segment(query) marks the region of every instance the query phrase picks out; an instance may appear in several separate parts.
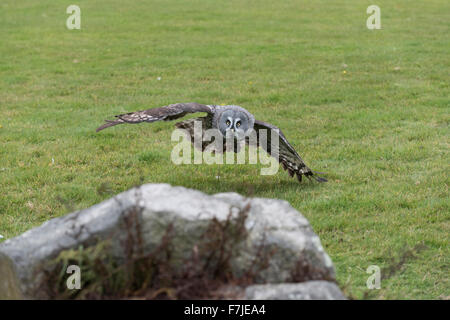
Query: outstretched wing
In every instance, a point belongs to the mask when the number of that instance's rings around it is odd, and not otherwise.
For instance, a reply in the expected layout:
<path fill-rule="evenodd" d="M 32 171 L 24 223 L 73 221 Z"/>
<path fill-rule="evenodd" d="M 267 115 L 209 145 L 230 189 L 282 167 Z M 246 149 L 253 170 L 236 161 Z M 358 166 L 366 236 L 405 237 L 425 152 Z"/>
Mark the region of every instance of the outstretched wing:
<path fill-rule="evenodd" d="M 292 178 L 295 174 L 300 182 L 302 181 L 302 174 L 309 178 L 313 178 L 319 182 L 326 182 L 326 179 L 318 176 L 307 166 L 299 155 L 288 141 L 282 132 L 279 128 L 268 123 L 256 120 L 254 124 L 254 129 L 256 133 L 257 141 L 257 146 L 261 147 L 272 156 L 276 158 L 288 172 Z M 261 131 L 263 128 L 266 132 L 266 137 L 267 141 L 262 141 L 261 136 Z M 274 133 L 274 138 L 279 140 L 278 147 L 276 146 L 276 142 L 272 140 L 272 130 Z M 247 136 L 247 143 L 252 144 Z"/>
<path fill-rule="evenodd" d="M 154 108 L 141 111 L 127 113 L 115 116 L 118 119 L 114 120 L 104 120 L 107 122 L 95 130 L 96 132 L 100 131 L 106 128 L 120 124 L 125 123 L 135 124 L 143 122 L 168 121 L 183 117 L 184 116 L 189 113 L 204 112 L 213 113 L 214 106 L 200 104 L 191 102 L 193 103 L 181 103 L 173 104 L 166 106 L 158 108 Z"/>

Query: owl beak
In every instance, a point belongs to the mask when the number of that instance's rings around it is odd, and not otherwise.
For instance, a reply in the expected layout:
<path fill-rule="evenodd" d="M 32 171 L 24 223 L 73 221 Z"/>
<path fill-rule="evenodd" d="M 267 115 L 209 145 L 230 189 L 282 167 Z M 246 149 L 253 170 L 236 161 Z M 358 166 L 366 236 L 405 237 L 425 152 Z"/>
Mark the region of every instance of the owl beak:
<path fill-rule="evenodd" d="M 234 134 L 235 130 L 233 127 L 231 130 Z"/>

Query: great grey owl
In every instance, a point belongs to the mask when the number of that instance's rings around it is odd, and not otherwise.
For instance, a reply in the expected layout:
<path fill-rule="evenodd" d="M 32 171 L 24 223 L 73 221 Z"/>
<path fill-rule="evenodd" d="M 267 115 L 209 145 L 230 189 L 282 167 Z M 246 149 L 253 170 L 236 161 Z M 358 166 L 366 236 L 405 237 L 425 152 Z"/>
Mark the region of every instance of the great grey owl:
<path fill-rule="evenodd" d="M 204 112 L 208 114 L 204 117 L 195 118 L 176 123 L 175 126 L 186 131 L 190 137 L 192 143 L 194 143 L 194 125 L 195 121 L 201 121 L 202 134 L 209 129 L 215 129 L 219 131 L 224 140 L 230 137 L 241 142 L 243 138 L 247 144 L 256 147 L 260 146 L 268 153 L 277 159 L 288 172 L 291 177 L 295 175 L 300 182 L 303 175 L 309 178 L 313 178 L 317 181 L 322 182 L 328 181 L 325 178 L 317 176 L 318 172 L 314 172 L 307 166 L 299 155 L 287 140 L 279 128 L 271 124 L 256 120 L 252 114 L 242 107 L 233 105 L 222 106 L 216 105 L 206 105 L 195 103 L 178 103 L 162 107 L 117 115 L 115 120 L 106 120 L 106 123 L 96 129 L 97 132 L 109 127 L 124 123 L 135 124 L 143 122 L 168 121 L 180 118 L 190 113 Z M 238 151 L 235 144 L 232 150 L 225 149 L 228 144 L 222 143 L 224 151 Z M 252 131 L 256 134 L 256 140 L 250 140 L 248 133 Z M 264 143 L 261 143 L 261 129 L 269 133 L 264 134 Z M 274 135 L 278 141 L 278 145 L 275 149 L 273 140 Z M 208 145 L 202 142 L 201 148 L 203 152 Z M 270 134 L 271 130 L 277 133 L 275 135 Z"/>

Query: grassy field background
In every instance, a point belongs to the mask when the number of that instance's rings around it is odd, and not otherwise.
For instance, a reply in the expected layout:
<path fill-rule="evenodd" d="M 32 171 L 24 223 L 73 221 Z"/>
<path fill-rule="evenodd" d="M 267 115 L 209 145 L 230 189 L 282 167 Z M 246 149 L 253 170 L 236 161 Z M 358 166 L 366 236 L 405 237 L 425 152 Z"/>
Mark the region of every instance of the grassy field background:
<path fill-rule="evenodd" d="M 368 30 L 366 9 L 373 1 L 174 1 L 102 0 L 98 1 L 1 0 L 0 7 L 0 233 L 6 240 L 47 220 L 94 204 L 140 183 L 168 183 L 197 189 L 210 193 L 235 191 L 248 195 L 285 199 L 308 218 L 336 266 L 339 284 L 350 297 L 383 299 L 396 298 L 442 299 L 450 297 L 449 268 L 449 100 L 450 2 L 443 0 L 415 1 L 380 1 L 382 30 Z M 327 172 L 328 183 L 297 182 L 281 170 L 274 176 L 259 176 L 259 165 L 175 165 L 170 162 L 172 122 L 115 127 L 96 134 L 95 129 L 103 120 L 119 113 L 189 101 L 210 104 L 236 104 L 245 107 L 259 119 L 278 125 L 312 169 Z M 380 290 L 366 291 L 368 265 L 378 265 L 388 271 Z M 71 3 L 81 6 L 81 30 L 69 30 L 65 27 L 66 9 Z"/>

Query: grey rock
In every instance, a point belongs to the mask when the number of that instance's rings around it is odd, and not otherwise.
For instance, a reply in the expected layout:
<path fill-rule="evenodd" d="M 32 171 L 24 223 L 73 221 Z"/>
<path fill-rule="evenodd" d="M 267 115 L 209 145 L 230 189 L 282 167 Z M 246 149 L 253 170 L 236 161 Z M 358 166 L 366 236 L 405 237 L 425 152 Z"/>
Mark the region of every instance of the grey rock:
<path fill-rule="evenodd" d="M 346 300 L 346 298 L 336 284 L 328 281 L 306 281 L 308 282 L 296 283 L 272 284 L 253 285 L 246 288 L 245 293 L 245 298 L 251 300 Z"/>
<path fill-rule="evenodd" d="M 278 283 L 299 281 L 292 278 L 292 272 L 302 262 L 302 268 L 307 271 L 305 280 L 334 280 L 335 272 L 331 260 L 324 250 L 317 235 L 313 231 L 308 221 L 285 201 L 259 198 L 245 198 L 235 193 L 224 193 L 211 196 L 198 191 L 181 187 L 173 187 L 167 184 L 147 184 L 122 193 L 110 199 L 86 209 L 53 219 L 16 237 L 0 243 L 0 298 L 48 298 L 39 290 L 44 280 L 42 266 L 64 250 L 95 245 L 100 241 L 107 240 L 111 242 L 111 254 L 119 259 L 125 255 L 127 241 L 130 235 L 130 224 L 139 231 L 142 239 L 141 247 L 145 253 L 152 252 L 160 243 L 169 226 L 173 226 L 174 233 L 173 244 L 174 250 L 173 261 L 180 263 L 192 253 L 193 246 L 201 240 L 212 219 L 224 222 L 230 215 L 235 217 L 249 204 L 245 226 L 249 236 L 241 242 L 231 262 L 234 274 L 241 275 L 253 265 L 262 243 L 266 249 L 274 248 L 275 252 L 267 268 L 260 273 L 257 283 Z"/>

